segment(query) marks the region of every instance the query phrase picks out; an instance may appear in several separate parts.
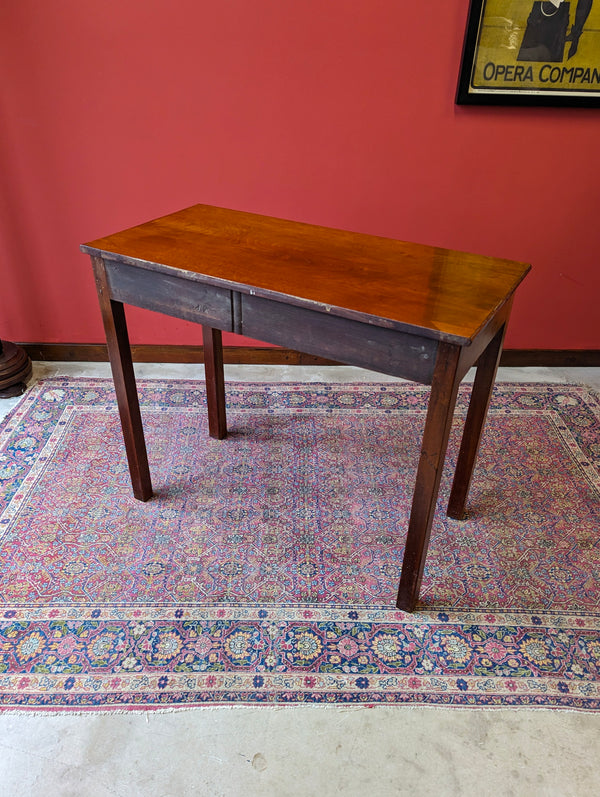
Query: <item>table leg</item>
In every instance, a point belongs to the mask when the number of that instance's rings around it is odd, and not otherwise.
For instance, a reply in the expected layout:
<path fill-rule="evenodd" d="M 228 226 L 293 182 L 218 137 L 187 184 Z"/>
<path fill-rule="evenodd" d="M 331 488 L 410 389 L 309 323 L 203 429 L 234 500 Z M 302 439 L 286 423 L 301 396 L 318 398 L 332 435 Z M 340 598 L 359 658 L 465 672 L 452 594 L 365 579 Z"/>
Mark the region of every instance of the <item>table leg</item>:
<path fill-rule="evenodd" d="M 152 497 L 152 488 L 139 404 L 123 303 L 110 299 L 110 289 L 103 261 L 100 257 L 92 257 L 98 295 L 106 336 L 109 358 L 114 382 L 134 497 L 139 500 L 146 501 Z"/>
<path fill-rule="evenodd" d="M 458 368 L 461 347 L 440 343 L 431 389 L 410 517 L 396 607 L 409 612 L 414 610 L 418 597 L 423 574 L 430 534 L 453 416 L 460 379 Z"/>
<path fill-rule="evenodd" d="M 502 349 L 506 323 L 500 329 L 479 358 L 467 414 L 447 511 L 449 518 L 462 519 L 465 513 L 466 502 L 489 405 Z"/>
<path fill-rule="evenodd" d="M 218 439 L 224 439 L 227 435 L 226 407 L 225 396 L 223 364 L 222 337 L 221 331 L 205 325 L 202 326 L 208 416 L 209 436 Z"/>

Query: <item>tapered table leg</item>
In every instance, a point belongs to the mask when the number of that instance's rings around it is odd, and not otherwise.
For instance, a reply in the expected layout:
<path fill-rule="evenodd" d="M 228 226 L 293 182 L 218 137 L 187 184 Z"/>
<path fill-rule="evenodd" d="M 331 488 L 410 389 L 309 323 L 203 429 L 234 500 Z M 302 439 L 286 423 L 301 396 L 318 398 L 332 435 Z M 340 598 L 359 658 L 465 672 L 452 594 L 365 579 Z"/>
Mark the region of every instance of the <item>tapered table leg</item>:
<path fill-rule="evenodd" d="M 110 291 L 103 259 L 98 257 L 92 257 L 98 295 L 106 336 L 109 358 L 113 376 L 134 497 L 139 500 L 146 501 L 152 497 L 152 487 L 131 353 L 123 304 L 110 299 Z"/>
<path fill-rule="evenodd" d="M 221 331 L 206 325 L 202 325 L 207 400 L 209 431 L 210 436 L 217 439 L 224 439 L 227 435 L 226 407 L 225 396 L 223 362 L 222 339 Z"/>
<path fill-rule="evenodd" d="M 503 325 L 479 358 L 467 414 L 447 511 L 448 516 L 457 519 L 463 518 L 476 459 L 491 397 L 502 348 L 506 325 Z"/>
<path fill-rule="evenodd" d="M 417 602 L 423 574 L 433 517 L 435 512 L 438 493 L 460 380 L 458 370 L 460 347 L 442 342 L 439 347 L 431 389 L 415 486 L 396 607 L 412 613 Z"/>

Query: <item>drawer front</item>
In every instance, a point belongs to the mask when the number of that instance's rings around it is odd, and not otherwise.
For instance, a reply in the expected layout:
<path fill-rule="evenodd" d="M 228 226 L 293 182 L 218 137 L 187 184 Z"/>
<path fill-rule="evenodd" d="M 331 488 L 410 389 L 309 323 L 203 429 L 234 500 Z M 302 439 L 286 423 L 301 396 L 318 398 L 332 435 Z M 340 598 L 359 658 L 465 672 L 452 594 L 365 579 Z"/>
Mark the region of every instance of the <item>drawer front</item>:
<path fill-rule="evenodd" d="M 183 319 L 212 326 L 227 331 L 232 331 L 232 304 L 231 291 L 176 276 L 127 265 L 112 261 L 105 261 L 108 278 L 113 298 L 118 301 Z"/>
<path fill-rule="evenodd" d="M 244 335 L 307 353 L 324 357 L 391 375 L 431 384 L 437 349 L 437 342 L 431 339 L 396 331 L 271 300 L 243 294 L 241 298 L 241 331 Z"/>

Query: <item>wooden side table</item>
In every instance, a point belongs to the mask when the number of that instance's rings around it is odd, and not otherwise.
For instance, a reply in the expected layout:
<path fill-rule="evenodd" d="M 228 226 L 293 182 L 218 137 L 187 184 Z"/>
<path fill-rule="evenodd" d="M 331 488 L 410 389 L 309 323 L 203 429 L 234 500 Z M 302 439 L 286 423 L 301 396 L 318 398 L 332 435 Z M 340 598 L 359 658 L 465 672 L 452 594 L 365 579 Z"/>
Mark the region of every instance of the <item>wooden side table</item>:
<path fill-rule="evenodd" d="M 127 303 L 203 324 L 209 435 L 222 439 L 227 433 L 221 335 L 222 329 L 429 385 L 431 389 L 396 606 L 412 612 L 417 602 L 459 383 L 473 365 L 477 369 L 448 507 L 450 517 L 462 518 L 515 290 L 531 267 L 522 263 L 414 244 L 203 205 L 198 205 L 83 245 L 81 250 L 91 256 L 120 412 L 134 495 L 143 502 L 151 497 L 152 489 L 123 304 Z"/>

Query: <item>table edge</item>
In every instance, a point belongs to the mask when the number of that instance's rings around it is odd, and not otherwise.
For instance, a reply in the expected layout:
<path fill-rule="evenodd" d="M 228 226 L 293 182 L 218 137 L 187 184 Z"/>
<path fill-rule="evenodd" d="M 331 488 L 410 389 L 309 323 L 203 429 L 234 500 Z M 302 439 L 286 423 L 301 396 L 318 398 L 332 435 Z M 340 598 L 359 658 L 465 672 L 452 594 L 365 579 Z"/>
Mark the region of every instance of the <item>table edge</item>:
<path fill-rule="evenodd" d="M 519 285 L 532 268 L 528 264 L 521 277 L 484 320 L 471 337 L 456 335 L 429 327 L 425 327 L 356 311 L 337 305 L 332 305 L 301 297 L 229 280 L 137 258 L 85 244 L 80 244 L 80 251 L 92 257 L 99 257 L 127 265 L 161 273 L 171 276 L 185 274 L 185 279 L 271 300 L 285 303 L 327 314 L 349 319 L 373 326 L 390 329 L 463 347 L 470 346 L 480 333 L 513 295 Z"/>

